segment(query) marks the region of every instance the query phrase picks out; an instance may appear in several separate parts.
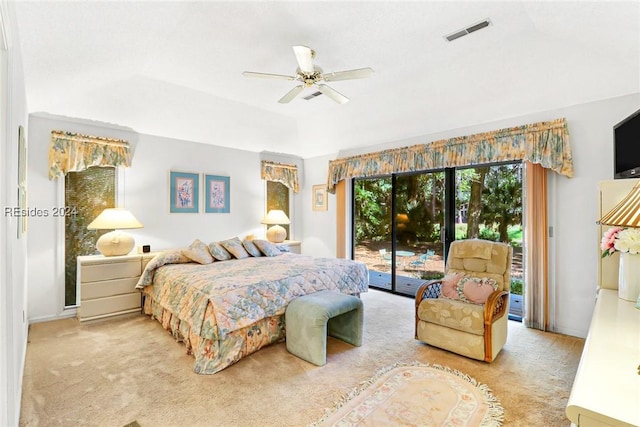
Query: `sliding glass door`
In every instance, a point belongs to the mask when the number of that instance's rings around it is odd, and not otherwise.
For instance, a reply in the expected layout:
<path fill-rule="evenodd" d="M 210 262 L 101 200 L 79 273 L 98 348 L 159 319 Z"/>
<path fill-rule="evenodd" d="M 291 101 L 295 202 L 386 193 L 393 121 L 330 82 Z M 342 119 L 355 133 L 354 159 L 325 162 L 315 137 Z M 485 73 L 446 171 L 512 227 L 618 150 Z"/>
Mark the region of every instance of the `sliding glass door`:
<path fill-rule="evenodd" d="M 394 202 L 394 249 L 395 271 L 394 292 L 413 296 L 420 285 L 426 280 L 443 277 L 444 265 L 442 232 L 444 228 L 444 211 L 445 173 L 440 171 L 425 173 L 399 175 L 395 177 L 394 184 L 395 193 Z"/>
<path fill-rule="evenodd" d="M 354 197 L 353 214 L 354 221 L 353 252 L 355 260 L 361 261 L 368 265 L 370 273 L 370 282 L 371 286 L 387 290 L 392 290 L 392 273 L 394 266 L 392 235 L 392 177 L 385 177 L 381 178 L 359 179 L 354 182 L 353 193 Z"/>
<path fill-rule="evenodd" d="M 515 283 L 522 283 L 521 249 L 522 245 L 522 163 L 510 163 L 404 174 L 373 178 L 354 179 L 353 184 L 353 225 L 354 259 L 367 263 L 370 273 L 370 286 L 414 297 L 417 288 L 423 281 L 442 277 L 445 269 L 446 252 L 451 241 L 456 239 L 479 238 L 496 241 L 509 242 L 514 248 L 514 268 L 512 274 Z"/>

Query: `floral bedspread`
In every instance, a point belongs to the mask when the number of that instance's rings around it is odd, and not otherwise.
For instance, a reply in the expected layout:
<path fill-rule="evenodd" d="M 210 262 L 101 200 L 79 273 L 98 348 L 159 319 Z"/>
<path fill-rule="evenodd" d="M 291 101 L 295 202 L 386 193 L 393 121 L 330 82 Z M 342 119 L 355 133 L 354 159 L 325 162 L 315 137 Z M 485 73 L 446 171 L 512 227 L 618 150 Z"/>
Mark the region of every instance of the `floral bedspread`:
<path fill-rule="evenodd" d="M 218 261 L 208 264 L 183 263 L 162 265 L 147 273 L 145 277 L 153 277 L 153 283 L 144 288 L 144 292 L 152 297 L 154 301 L 177 317 L 182 322 L 188 323 L 192 333 L 204 338 L 214 340 L 223 338 L 229 334 L 263 319 L 284 314 L 286 307 L 291 300 L 299 296 L 327 289 L 349 294 L 359 294 L 368 290 L 368 272 L 365 264 L 349 260 L 333 258 L 321 258 L 289 253 L 273 257 L 251 257 L 238 260 Z"/>

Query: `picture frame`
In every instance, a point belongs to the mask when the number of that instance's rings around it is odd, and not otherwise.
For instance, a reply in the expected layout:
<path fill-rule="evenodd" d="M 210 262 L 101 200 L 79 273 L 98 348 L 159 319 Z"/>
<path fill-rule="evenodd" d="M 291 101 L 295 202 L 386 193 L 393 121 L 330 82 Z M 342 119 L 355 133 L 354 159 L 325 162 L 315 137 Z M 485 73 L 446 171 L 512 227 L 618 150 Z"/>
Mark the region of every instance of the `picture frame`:
<path fill-rule="evenodd" d="M 226 176 L 211 175 L 205 174 L 204 177 L 205 213 L 230 213 L 230 177 Z"/>
<path fill-rule="evenodd" d="M 312 207 L 314 211 L 324 211 L 328 210 L 326 185 L 323 184 L 319 185 L 313 185 L 312 196 Z"/>
<path fill-rule="evenodd" d="M 170 171 L 170 213 L 199 213 L 199 174 L 186 172 Z"/>

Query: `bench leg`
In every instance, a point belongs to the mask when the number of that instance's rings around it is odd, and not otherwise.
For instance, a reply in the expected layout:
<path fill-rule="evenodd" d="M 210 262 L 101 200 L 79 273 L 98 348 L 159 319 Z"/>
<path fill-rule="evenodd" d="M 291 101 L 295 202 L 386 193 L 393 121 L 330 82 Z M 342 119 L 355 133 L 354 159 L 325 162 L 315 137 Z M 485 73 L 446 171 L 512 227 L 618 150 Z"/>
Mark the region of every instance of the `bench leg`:
<path fill-rule="evenodd" d="M 286 346 L 288 351 L 300 358 L 318 366 L 326 365 L 327 322 L 313 322 L 305 321 L 303 311 L 293 313 L 289 312 L 286 316 Z"/>
<path fill-rule="evenodd" d="M 329 319 L 328 324 L 328 334 L 331 336 L 353 345 L 356 346 L 361 346 L 363 338 L 363 312 L 362 305 L 358 308 Z"/>

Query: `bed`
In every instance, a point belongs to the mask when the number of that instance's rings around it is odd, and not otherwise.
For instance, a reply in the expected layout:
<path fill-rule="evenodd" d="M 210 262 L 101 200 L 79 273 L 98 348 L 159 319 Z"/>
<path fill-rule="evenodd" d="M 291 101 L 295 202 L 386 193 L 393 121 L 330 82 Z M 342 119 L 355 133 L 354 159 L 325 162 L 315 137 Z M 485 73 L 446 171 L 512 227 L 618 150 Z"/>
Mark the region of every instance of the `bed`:
<path fill-rule="evenodd" d="M 296 297 L 327 289 L 357 296 L 368 289 L 368 272 L 365 264 L 345 259 L 313 257 L 285 252 L 277 256 L 249 256 L 245 258 L 199 264 L 181 256 L 180 251 L 169 251 L 155 257 L 147 266 L 137 286 L 142 291 L 144 299 L 143 308 L 144 313 L 156 319 L 177 339 L 186 345 L 187 352 L 195 357 L 194 372 L 201 374 L 213 374 L 267 345 L 283 340 L 285 336 L 284 317 L 286 306 Z"/>

